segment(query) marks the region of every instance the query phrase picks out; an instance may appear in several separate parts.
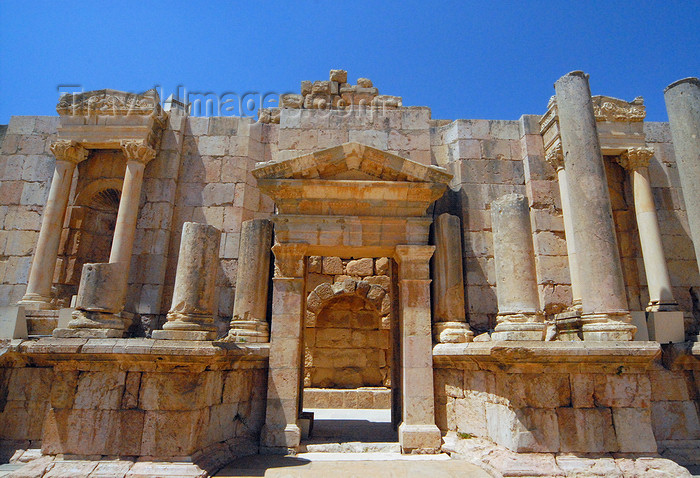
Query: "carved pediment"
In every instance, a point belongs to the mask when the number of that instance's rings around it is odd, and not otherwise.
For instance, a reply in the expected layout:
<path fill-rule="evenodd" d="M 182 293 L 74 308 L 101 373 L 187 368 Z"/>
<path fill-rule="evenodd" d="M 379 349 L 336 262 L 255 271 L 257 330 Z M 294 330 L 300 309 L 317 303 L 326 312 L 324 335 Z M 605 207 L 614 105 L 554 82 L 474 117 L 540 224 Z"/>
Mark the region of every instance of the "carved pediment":
<path fill-rule="evenodd" d="M 423 216 L 430 204 L 443 194 L 452 176 L 440 168 L 424 165 L 381 150 L 357 143 L 348 143 L 284 161 L 264 163 L 253 170 L 253 175 L 257 178 L 260 189 L 274 200 L 281 214 L 349 216 L 377 216 L 390 217 Z"/>
<path fill-rule="evenodd" d="M 155 90 L 149 90 L 142 94 L 136 94 L 110 89 L 103 89 L 75 94 L 64 94 L 60 99 L 56 108 L 59 115 L 63 116 L 70 115 L 74 116 L 107 115 L 113 116 L 146 115 L 160 116 L 162 112 L 159 97 Z"/>
<path fill-rule="evenodd" d="M 359 143 L 351 142 L 309 154 L 283 161 L 263 163 L 252 171 L 257 179 L 313 179 L 336 180 L 426 182 L 447 184 L 452 176 L 441 168 L 426 165 Z"/>

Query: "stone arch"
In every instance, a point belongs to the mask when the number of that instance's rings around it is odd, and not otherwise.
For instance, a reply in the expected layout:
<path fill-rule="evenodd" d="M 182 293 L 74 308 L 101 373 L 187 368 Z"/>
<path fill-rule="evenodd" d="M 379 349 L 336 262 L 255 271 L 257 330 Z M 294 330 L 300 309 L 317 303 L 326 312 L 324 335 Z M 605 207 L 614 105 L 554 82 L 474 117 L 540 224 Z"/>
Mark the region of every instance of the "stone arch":
<path fill-rule="evenodd" d="M 310 387 L 352 389 L 360 387 L 386 387 L 391 385 L 391 372 L 392 350 L 390 334 L 390 308 L 383 302 L 388 293 L 382 286 L 365 281 L 346 278 L 333 284 L 326 282 L 319 285 L 307 296 L 306 306 L 305 367 L 305 384 Z"/>
<path fill-rule="evenodd" d="M 106 192 L 114 199 L 115 195 L 117 200 L 116 205 L 118 208 L 118 202 L 122 189 L 123 181 L 119 179 L 111 178 L 96 180 L 85 186 L 76 196 L 74 203 L 75 206 L 85 206 L 92 207 L 96 209 L 102 209 L 106 205 L 101 200 Z"/>

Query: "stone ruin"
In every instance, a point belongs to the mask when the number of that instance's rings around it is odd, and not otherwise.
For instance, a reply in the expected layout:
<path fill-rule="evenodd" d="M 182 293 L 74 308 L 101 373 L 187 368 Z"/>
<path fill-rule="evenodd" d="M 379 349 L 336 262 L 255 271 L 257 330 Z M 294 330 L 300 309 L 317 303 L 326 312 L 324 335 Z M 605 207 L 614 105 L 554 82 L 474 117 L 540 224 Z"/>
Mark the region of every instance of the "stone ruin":
<path fill-rule="evenodd" d="M 432 119 L 429 107 L 404 107 L 400 97 L 381 95 L 367 78 L 350 85 L 344 70 L 331 70 L 329 81 L 302 82 L 301 94 L 282 95 L 279 109 L 261 109 L 258 121 L 245 117 L 195 117 L 173 101 L 164 109 L 154 91 L 139 95 L 104 89 L 60 98 L 57 117 L 14 116 L 0 131 L 0 458 L 26 464 L 22 476 L 70 476 L 65 459 L 78 459 L 85 476 L 102 466 L 113 466 L 113 476 L 158 474 L 154 462 L 184 463 L 206 475 L 245 454 L 297 452 L 306 446 L 304 408 L 390 409 L 403 453 L 434 453 L 487 442 L 525 460 L 534 456 L 549 460 L 553 476 L 563 476 L 574 455 L 595 456 L 614 467 L 700 465 L 700 365 L 698 288 L 700 284 L 700 80 L 690 78 L 671 84 L 664 93 L 671 123 L 646 122 L 643 98 L 628 101 L 590 94 L 588 75 L 575 71 L 559 79 L 542 115 L 525 114 L 518 120 Z M 476 440 L 453 447 L 454 433 Z"/>

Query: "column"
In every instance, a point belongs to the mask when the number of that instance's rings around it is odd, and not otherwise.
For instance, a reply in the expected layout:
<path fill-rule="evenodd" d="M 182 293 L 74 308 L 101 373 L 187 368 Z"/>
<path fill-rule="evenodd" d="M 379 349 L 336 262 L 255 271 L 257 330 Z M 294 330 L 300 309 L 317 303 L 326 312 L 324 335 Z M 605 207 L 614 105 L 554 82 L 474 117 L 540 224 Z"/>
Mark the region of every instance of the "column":
<path fill-rule="evenodd" d="M 218 331 L 214 323 L 214 310 L 216 303 L 216 283 L 219 261 L 220 231 L 213 226 L 191 222 L 184 222 L 181 239 L 171 308 L 167 316 L 167 321 L 163 326 L 163 330 L 155 330 L 152 334 L 153 339 L 187 340 L 214 340 Z"/>
<path fill-rule="evenodd" d="M 429 261 L 435 250 L 435 246 L 401 245 L 396 247 L 395 258 L 398 264 L 398 274 L 401 352 L 402 362 L 401 367 L 403 403 L 403 420 L 399 428 L 399 441 L 404 452 L 439 452 L 441 445 L 441 433 L 435 424 L 432 355 L 430 281 Z"/>
<path fill-rule="evenodd" d="M 491 211 L 496 279 L 496 292 L 498 304 L 497 325 L 491 337 L 493 341 L 508 340 L 516 341 L 523 340 L 543 340 L 545 327 L 542 314 L 539 310 L 539 300 L 534 251 L 527 198 L 520 194 L 509 194 L 491 202 Z"/>
<path fill-rule="evenodd" d="M 43 216 L 42 223 L 32 265 L 25 295 L 19 303 L 28 309 L 52 309 L 50 302 L 51 289 L 65 214 L 69 198 L 73 175 L 77 164 L 87 158 L 88 151 L 75 141 L 60 140 L 51 144 L 51 150 L 56 158 L 55 170 Z"/>
<path fill-rule="evenodd" d="M 222 342 L 256 343 L 269 341 L 269 327 L 267 322 L 268 284 L 270 264 L 270 255 L 273 229 L 271 221 L 264 219 L 254 219 L 243 222 L 241 231 L 236 286 L 232 318 L 228 335 Z"/>
<path fill-rule="evenodd" d="M 76 308 L 66 329 L 54 329 L 54 337 L 124 337 L 131 321 L 123 312 L 127 291 L 129 271 L 135 233 L 144 170 L 146 163 L 155 157 L 155 151 L 143 141 L 122 141 L 122 147 L 127 163 L 110 255 L 109 263 L 97 264 L 84 264 L 76 302 Z"/>
<path fill-rule="evenodd" d="M 653 153 L 652 148 L 630 148 L 619 157 L 619 162 L 630 174 L 632 182 L 634 202 L 638 229 L 650 298 L 647 311 L 662 311 L 677 310 L 678 305 L 673 297 L 670 280 L 662 244 L 661 234 L 651 187 L 649 179 L 648 165 Z"/>
<path fill-rule="evenodd" d="M 273 279 L 273 289 L 271 331 L 266 418 L 261 434 L 262 451 L 276 452 L 295 448 L 300 444 L 301 432 L 298 425 L 302 354 L 302 326 L 303 322 L 305 261 L 308 244 L 276 244 L 272 248 L 275 258 L 275 273 Z"/>
<path fill-rule="evenodd" d="M 597 130 L 587 75 L 578 70 L 561 77 L 555 84 L 558 118 L 570 200 L 573 226 L 582 302 L 582 328 L 584 340 L 631 340 L 636 329 L 631 323 L 621 265 L 617 244 L 605 170 Z"/>
<path fill-rule="evenodd" d="M 573 226 L 570 197 L 568 188 L 566 171 L 564 167 L 564 160 L 561 145 L 557 145 L 546 157 L 546 160 L 557 172 L 561 201 L 567 249 L 567 254 L 570 272 L 572 299 L 572 309 L 581 310 L 581 286 L 579 276 L 576 250 Z"/>
<path fill-rule="evenodd" d="M 433 259 L 433 279 L 432 283 L 433 303 L 433 334 L 436 341 L 442 343 L 456 343 L 472 341 L 474 335 L 466 322 L 463 271 L 462 263 L 463 259 L 462 250 L 460 221 L 458 217 L 443 212 L 434 223 L 435 251 Z"/>
<path fill-rule="evenodd" d="M 669 120 L 676 160 L 678 167 L 691 236 L 695 248 L 696 258 L 700 264 L 700 78 L 686 78 L 670 84 L 665 90 L 664 94 Z"/>

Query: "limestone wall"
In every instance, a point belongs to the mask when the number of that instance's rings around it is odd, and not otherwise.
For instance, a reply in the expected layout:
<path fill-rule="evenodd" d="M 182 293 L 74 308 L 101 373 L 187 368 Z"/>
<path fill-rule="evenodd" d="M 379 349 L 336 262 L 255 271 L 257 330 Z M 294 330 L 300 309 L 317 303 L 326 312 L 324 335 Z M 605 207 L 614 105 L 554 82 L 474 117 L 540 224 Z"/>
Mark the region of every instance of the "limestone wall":
<path fill-rule="evenodd" d="M 96 340 L 44 339 L 40 341 L 13 344 L 0 370 L 0 456 L 12 455 L 15 449 L 41 448 L 44 454 L 58 454 L 167 457 L 189 456 L 213 446 L 224 447 L 227 453 L 239 454 L 255 453 L 260 430 L 263 423 L 267 373 L 265 355 L 255 349 L 245 360 L 209 346 L 183 345 L 174 348 L 148 339 Z M 22 361 L 7 361 L 21 353 Z"/>
<path fill-rule="evenodd" d="M 700 438 L 700 424 L 696 402 L 700 389 L 700 380 L 697 371 L 674 366 L 672 371 L 662 365 L 660 356 L 646 365 L 628 362 L 631 357 L 641 355 L 640 351 L 627 350 L 627 357 L 614 361 L 609 358 L 592 362 L 581 356 L 569 363 L 564 356 L 573 352 L 553 353 L 545 361 L 537 357 L 539 352 L 531 348 L 526 356 L 515 346 L 510 349 L 490 352 L 493 362 L 483 360 L 474 356 L 475 361 L 466 361 L 462 358 L 450 363 L 436 357 L 435 384 L 436 422 L 443 432 L 450 430 L 488 439 L 517 452 L 632 453 L 688 453 L 680 462 L 692 463 L 699 458 L 692 450 Z M 586 355 L 590 357 L 594 352 L 587 350 Z"/>

